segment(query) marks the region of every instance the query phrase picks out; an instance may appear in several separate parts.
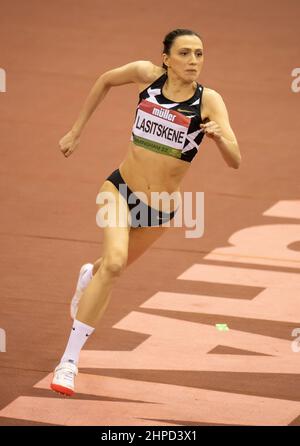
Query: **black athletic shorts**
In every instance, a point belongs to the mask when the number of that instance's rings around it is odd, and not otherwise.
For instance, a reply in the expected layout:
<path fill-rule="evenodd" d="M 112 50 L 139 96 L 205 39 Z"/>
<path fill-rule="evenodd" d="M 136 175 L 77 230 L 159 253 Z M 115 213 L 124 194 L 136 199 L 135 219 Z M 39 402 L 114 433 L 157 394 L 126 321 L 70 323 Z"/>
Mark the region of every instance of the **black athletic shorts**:
<path fill-rule="evenodd" d="M 132 192 L 123 179 L 120 173 L 119 169 L 115 169 L 106 179 L 115 185 L 115 186 L 125 199 L 128 205 L 131 216 L 131 227 L 142 227 L 159 226 L 166 222 L 171 220 L 174 216 L 177 210 L 167 213 L 153 208 L 149 206 L 145 203 L 140 200 L 137 195 Z M 131 211 L 137 206 L 140 211 L 136 212 Z"/>

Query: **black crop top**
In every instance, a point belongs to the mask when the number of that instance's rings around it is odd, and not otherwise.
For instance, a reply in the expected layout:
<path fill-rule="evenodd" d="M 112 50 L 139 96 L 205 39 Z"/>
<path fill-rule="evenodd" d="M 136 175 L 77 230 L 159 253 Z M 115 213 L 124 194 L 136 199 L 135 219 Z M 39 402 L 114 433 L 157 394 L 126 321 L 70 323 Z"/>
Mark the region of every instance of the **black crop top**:
<path fill-rule="evenodd" d="M 139 100 L 136 111 L 135 120 L 132 129 L 131 140 L 134 144 L 153 151 L 191 162 L 198 151 L 198 147 L 203 139 L 204 133 L 200 132 L 201 114 L 201 105 L 203 90 L 203 86 L 197 83 L 197 87 L 193 96 L 188 100 L 181 102 L 175 102 L 165 97 L 162 93 L 162 89 L 167 77 L 167 73 L 164 73 L 149 86 L 139 94 Z"/>

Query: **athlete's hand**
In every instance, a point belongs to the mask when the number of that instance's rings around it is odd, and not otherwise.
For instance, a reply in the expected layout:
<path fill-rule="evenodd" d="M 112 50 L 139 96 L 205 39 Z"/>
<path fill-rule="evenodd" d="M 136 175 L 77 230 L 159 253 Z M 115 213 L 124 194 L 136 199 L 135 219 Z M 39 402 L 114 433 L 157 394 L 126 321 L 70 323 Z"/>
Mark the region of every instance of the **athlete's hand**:
<path fill-rule="evenodd" d="M 62 137 L 59 142 L 61 152 L 62 152 L 65 157 L 69 157 L 77 147 L 78 146 L 80 141 L 79 136 L 79 135 L 72 130 L 70 130 L 67 134 Z"/>
<path fill-rule="evenodd" d="M 222 132 L 220 126 L 214 121 L 209 121 L 209 122 L 202 124 L 200 124 L 200 127 L 206 136 L 210 138 L 215 140 L 219 140 L 222 136 Z"/>

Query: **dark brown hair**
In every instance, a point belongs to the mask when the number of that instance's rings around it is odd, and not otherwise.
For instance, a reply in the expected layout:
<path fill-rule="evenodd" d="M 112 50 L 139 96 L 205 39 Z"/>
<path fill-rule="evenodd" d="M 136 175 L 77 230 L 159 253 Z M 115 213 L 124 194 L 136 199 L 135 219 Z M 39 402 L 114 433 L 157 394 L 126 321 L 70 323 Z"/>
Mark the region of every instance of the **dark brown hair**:
<path fill-rule="evenodd" d="M 188 29 L 175 29 L 167 34 L 164 39 L 163 42 L 164 47 L 163 49 L 163 53 L 165 53 L 170 56 L 170 51 L 175 39 L 180 36 L 187 35 L 194 35 L 200 38 L 201 42 L 203 40 L 202 39 L 200 35 L 196 32 L 192 30 Z M 167 67 L 163 62 L 162 67 L 167 70 L 168 67 Z"/>

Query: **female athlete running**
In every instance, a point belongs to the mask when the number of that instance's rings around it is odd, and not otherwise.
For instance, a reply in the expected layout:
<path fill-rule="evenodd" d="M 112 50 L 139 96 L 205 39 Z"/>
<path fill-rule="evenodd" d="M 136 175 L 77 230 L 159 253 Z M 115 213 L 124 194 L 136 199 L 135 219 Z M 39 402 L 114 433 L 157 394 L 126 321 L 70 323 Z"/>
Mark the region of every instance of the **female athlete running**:
<path fill-rule="evenodd" d="M 99 222 L 103 229 L 103 255 L 92 264 L 85 264 L 81 268 L 75 294 L 71 304 L 71 315 L 74 320 L 68 343 L 59 364 L 55 369 L 51 387 L 54 391 L 71 396 L 74 392 L 74 379 L 78 372 L 79 354 L 88 337 L 93 333 L 109 302 L 112 288 L 124 269 L 139 257 L 170 227 L 169 222 L 175 215 L 181 201 L 180 184 L 198 151 L 204 135 L 213 140 L 228 166 L 237 169 L 242 161 L 237 141 L 229 122 L 227 110 L 221 95 L 214 90 L 204 87 L 197 82 L 204 60 L 202 38 L 195 32 L 188 29 L 177 29 L 165 35 L 162 66 L 158 66 L 149 61 L 135 61 L 103 73 L 92 88 L 73 127 L 59 142 L 61 152 L 68 158 L 78 146 L 81 133 L 90 116 L 112 87 L 132 83 L 136 84 L 139 91 L 139 100 L 127 154 L 117 169 L 102 183 L 98 196 L 109 197 L 105 204 L 100 200 L 98 207 Z M 153 202 L 153 192 L 167 192 L 165 199 Z M 104 216 L 111 212 L 116 218 L 114 224 L 107 225 Z"/>

